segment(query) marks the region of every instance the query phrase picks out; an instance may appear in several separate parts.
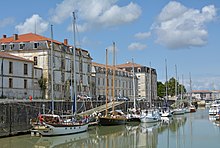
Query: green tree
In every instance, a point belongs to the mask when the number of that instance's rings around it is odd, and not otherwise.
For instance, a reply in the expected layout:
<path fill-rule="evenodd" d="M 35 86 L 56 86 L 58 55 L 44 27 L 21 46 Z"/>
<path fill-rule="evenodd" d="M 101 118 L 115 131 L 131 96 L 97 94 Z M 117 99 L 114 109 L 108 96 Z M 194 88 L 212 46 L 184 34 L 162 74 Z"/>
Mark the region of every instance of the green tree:
<path fill-rule="evenodd" d="M 45 96 L 46 86 L 47 79 L 42 77 L 41 75 L 41 77 L 38 81 L 40 87 L 42 92 L 42 98 L 46 97 Z"/>
<path fill-rule="evenodd" d="M 157 94 L 158 92 L 157 96 L 162 98 L 166 95 L 165 92 L 165 85 L 161 82 L 157 82 Z"/>
<path fill-rule="evenodd" d="M 175 96 L 175 90 L 176 92 L 175 88 L 176 82 L 177 84 L 177 95 L 180 95 L 181 93 L 181 91 L 182 89 L 184 94 L 186 91 L 186 89 L 184 85 L 179 83 L 174 77 L 173 77 L 169 79 L 169 81 L 164 83 L 164 84 L 161 82 L 157 82 L 157 86 L 158 90 L 157 88 L 158 96 L 161 97 L 165 97 L 166 93 L 165 90 L 166 92 L 166 85 L 167 83 L 168 91 L 168 96 Z"/>

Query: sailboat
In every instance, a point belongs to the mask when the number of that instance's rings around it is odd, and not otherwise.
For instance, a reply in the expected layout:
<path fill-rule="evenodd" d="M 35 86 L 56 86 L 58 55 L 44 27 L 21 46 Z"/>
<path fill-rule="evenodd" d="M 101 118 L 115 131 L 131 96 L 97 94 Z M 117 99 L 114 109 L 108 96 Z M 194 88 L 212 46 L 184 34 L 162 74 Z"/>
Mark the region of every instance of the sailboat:
<path fill-rule="evenodd" d="M 108 126 L 114 125 L 118 125 L 125 124 L 127 121 L 127 119 L 123 112 L 115 110 L 114 107 L 114 102 L 115 100 L 114 95 L 115 97 L 114 90 L 115 74 L 115 44 L 113 41 L 113 69 L 112 86 L 112 112 L 108 113 L 108 51 L 106 48 L 106 106 L 105 115 L 99 117 L 99 122 L 98 120 L 99 125 Z"/>
<path fill-rule="evenodd" d="M 160 113 L 161 117 L 171 117 L 172 115 L 172 113 L 170 109 L 168 108 L 170 107 L 167 107 L 168 94 L 168 90 L 167 77 L 167 62 L 165 59 L 165 64 L 166 78 L 166 85 L 165 83 L 166 87 L 166 94 L 165 103 L 165 107 L 163 107 Z"/>
<path fill-rule="evenodd" d="M 192 84 L 191 79 L 191 72 L 190 75 L 190 95 L 189 106 L 187 108 L 188 112 L 189 112 L 191 113 L 196 112 L 196 108 L 192 103 L 192 86 L 191 82 Z"/>
<path fill-rule="evenodd" d="M 48 136 L 52 136 L 63 135 L 79 133 L 87 131 L 88 127 L 88 120 L 87 118 L 83 119 L 78 116 L 76 116 L 76 110 L 77 112 L 76 105 L 76 96 L 75 97 L 72 96 L 73 92 L 72 94 L 71 92 L 71 98 L 74 98 L 72 108 L 72 115 L 65 115 L 61 116 L 61 115 L 54 114 L 54 110 L 53 83 L 53 52 L 54 48 L 53 41 L 53 35 L 52 24 L 51 26 L 51 88 L 52 108 L 52 114 L 40 114 L 38 118 L 39 119 L 37 123 L 32 124 L 33 128 L 32 133 L 36 132 L 36 135 Z M 75 73 L 75 52 L 76 48 L 75 41 L 75 35 L 74 35 L 74 47 L 73 51 L 74 63 L 73 69 L 74 73 L 74 78 L 75 79 L 76 78 Z M 73 27 L 74 33 L 75 34 L 75 14 L 73 11 L 74 24 Z M 76 89 L 76 81 L 74 80 L 74 86 L 74 90 Z M 71 91 L 73 91 L 72 84 L 71 86 Z M 73 94 L 76 95 L 76 90 Z M 72 74 L 71 72 L 71 76 L 72 78 Z M 75 114 L 74 112 L 75 109 Z"/>
<path fill-rule="evenodd" d="M 182 102 L 182 98 L 181 101 L 178 105 L 178 107 L 173 110 L 173 115 L 181 115 L 185 114 L 185 108 L 184 108 L 181 106 L 180 106 Z M 177 98 L 178 100 L 177 95 L 177 68 L 175 64 L 176 79 L 175 82 L 175 90 L 176 104 L 177 102 Z"/>
<path fill-rule="evenodd" d="M 134 97 L 133 99 L 134 105 L 133 103 L 133 108 L 128 110 L 127 119 L 128 122 L 140 122 L 140 110 L 137 110 L 136 107 L 136 101 L 135 94 L 136 96 L 135 89 L 135 77 L 134 70 L 134 66 L 133 57 L 132 59 L 132 63 L 133 63 L 132 67 L 133 75 L 133 93 Z"/>
<path fill-rule="evenodd" d="M 157 109 L 153 108 L 152 107 L 152 101 L 151 92 L 152 94 L 151 89 L 152 85 L 151 80 L 152 82 L 151 69 L 151 65 L 150 67 L 150 81 L 149 79 L 150 84 L 149 99 L 150 104 L 150 108 L 147 110 L 142 110 L 140 117 L 140 121 L 144 123 L 148 123 L 157 122 L 161 120 L 161 116 L 159 115 L 159 111 Z"/>

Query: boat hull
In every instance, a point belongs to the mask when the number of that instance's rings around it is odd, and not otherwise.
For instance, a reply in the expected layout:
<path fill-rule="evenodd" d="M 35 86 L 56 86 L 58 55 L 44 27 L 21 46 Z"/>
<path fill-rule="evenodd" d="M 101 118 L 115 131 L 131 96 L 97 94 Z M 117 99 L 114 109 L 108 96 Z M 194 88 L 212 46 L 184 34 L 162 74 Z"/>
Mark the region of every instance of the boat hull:
<path fill-rule="evenodd" d="M 37 129 L 35 126 L 35 130 L 37 130 L 40 135 L 45 136 L 54 136 L 63 135 L 74 134 L 84 132 L 88 130 L 88 125 L 89 125 L 88 123 L 84 124 L 74 125 L 56 125 L 46 124 L 45 122 L 45 128 Z"/>
<path fill-rule="evenodd" d="M 111 126 L 118 125 L 126 124 L 127 120 L 126 118 L 119 118 L 105 117 L 99 117 L 99 125 L 107 126 Z"/>
<path fill-rule="evenodd" d="M 136 117 L 131 117 L 127 119 L 127 122 L 140 122 L 140 118 Z"/>
<path fill-rule="evenodd" d="M 177 109 L 173 111 L 173 115 L 181 115 L 185 114 L 185 110 L 183 109 Z"/>
<path fill-rule="evenodd" d="M 146 117 L 141 117 L 140 120 L 142 123 L 150 123 L 159 122 L 161 120 L 158 118 L 150 117 L 144 116 Z"/>

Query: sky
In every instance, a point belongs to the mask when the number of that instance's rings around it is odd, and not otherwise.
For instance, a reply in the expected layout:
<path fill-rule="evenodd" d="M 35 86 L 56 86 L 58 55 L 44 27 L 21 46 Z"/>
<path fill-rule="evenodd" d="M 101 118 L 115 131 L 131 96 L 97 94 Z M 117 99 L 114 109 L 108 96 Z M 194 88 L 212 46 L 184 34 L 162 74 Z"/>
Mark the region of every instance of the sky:
<path fill-rule="evenodd" d="M 166 79 L 166 64 L 167 66 L 167 75 L 168 79 L 177 75 L 177 79 L 189 90 L 190 80 L 191 76 L 193 90 L 220 90 L 220 14 L 219 16 L 220 0 L 179 0 L 175 1 L 163 0 L 71 0 L 36 0 L 38 1 L 22 0 L 17 1 L 11 0 L 3 0 L 1 3 L 0 26 L 0 37 L 4 34 L 11 36 L 16 33 L 21 34 L 33 32 L 50 38 L 51 25 L 53 25 L 53 38 L 61 42 L 68 38 L 69 44 L 73 45 L 74 37 L 72 29 L 73 21 L 73 11 L 76 15 L 76 45 L 90 52 L 94 62 L 105 64 L 105 49 L 109 49 L 109 59 L 112 59 L 112 43 L 116 42 L 116 63 L 119 64 L 125 63 L 134 59 L 135 63 L 154 68 L 156 69 L 158 81 L 164 82 Z M 164 63 L 167 59 L 167 64 Z"/>

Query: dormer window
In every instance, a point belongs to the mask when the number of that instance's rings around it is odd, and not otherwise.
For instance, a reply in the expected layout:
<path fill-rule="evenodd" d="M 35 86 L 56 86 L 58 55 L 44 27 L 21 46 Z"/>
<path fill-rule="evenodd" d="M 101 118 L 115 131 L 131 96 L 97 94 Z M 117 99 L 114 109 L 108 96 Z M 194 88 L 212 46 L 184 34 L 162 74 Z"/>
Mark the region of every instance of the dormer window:
<path fill-rule="evenodd" d="M 18 49 L 24 49 L 25 45 L 26 44 L 23 43 L 19 44 L 19 46 L 20 48 Z"/>
<path fill-rule="evenodd" d="M 37 42 L 35 42 L 34 45 L 34 49 L 38 48 L 39 47 L 39 43 Z"/>
<path fill-rule="evenodd" d="M 10 44 L 9 46 L 11 51 L 13 49 L 15 45 L 13 44 Z"/>
<path fill-rule="evenodd" d="M 4 44 L 0 45 L 2 46 L 1 49 L 1 50 L 5 50 L 6 49 L 6 45 Z"/>

